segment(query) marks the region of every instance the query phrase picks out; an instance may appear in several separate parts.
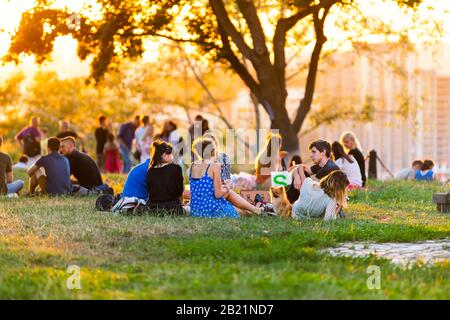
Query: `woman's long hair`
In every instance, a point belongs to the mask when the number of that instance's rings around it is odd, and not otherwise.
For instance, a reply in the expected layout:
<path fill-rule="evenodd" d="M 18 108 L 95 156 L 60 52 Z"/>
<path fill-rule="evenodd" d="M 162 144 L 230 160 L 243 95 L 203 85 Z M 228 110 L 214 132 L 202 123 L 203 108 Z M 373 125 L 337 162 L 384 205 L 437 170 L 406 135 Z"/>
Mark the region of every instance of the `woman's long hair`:
<path fill-rule="evenodd" d="M 344 147 L 344 140 L 348 139 L 354 142 L 354 147 L 358 149 L 362 152 L 363 152 L 361 145 L 355 134 L 351 131 L 345 131 L 347 132 L 343 132 L 339 140 L 339 141 Z M 346 149 L 345 147 L 345 151 L 347 152 L 351 151 Z"/>
<path fill-rule="evenodd" d="M 340 170 L 337 170 L 332 172 L 320 180 L 320 186 L 323 191 L 331 198 L 336 200 L 337 204 L 345 208 L 347 204 L 346 193 L 348 185 L 350 184 L 346 174 Z"/>
<path fill-rule="evenodd" d="M 217 147 L 215 142 L 212 138 L 198 137 L 192 144 L 192 151 L 197 158 L 201 160 L 209 159 L 216 155 L 217 151 Z"/>
<path fill-rule="evenodd" d="M 164 153 L 169 154 L 173 153 L 172 152 L 173 148 L 171 144 L 164 141 L 159 140 L 155 140 L 152 144 L 150 152 L 151 152 L 151 157 L 150 168 L 163 164 L 162 156 Z"/>
<path fill-rule="evenodd" d="M 334 142 L 333 142 L 331 147 L 333 156 L 335 160 L 342 158 L 346 159 L 348 162 L 352 163 L 354 162 L 352 158 L 344 151 L 344 149 L 343 145 L 336 141 Z"/>
<path fill-rule="evenodd" d="M 258 177 L 261 173 L 261 168 L 270 168 L 272 165 L 272 161 L 276 161 L 276 159 L 281 148 L 282 140 L 282 136 L 278 134 L 270 133 L 267 137 L 266 142 L 264 146 L 258 154 L 255 163 L 255 173 Z M 262 163 L 262 158 L 270 159 L 270 161 Z M 276 150 L 272 150 L 273 143 L 278 149 Z"/>
<path fill-rule="evenodd" d="M 177 125 L 172 121 L 168 120 L 164 122 L 164 123 L 162 132 L 159 134 L 159 138 L 165 139 L 166 140 L 168 139 L 171 132 L 177 129 Z"/>

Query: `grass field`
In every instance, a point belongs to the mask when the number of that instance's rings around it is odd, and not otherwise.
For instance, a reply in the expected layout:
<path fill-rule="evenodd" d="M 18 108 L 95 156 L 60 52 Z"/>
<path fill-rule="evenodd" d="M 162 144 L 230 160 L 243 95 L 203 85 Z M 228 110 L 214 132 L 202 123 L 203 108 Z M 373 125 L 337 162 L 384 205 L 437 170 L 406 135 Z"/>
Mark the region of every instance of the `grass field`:
<path fill-rule="evenodd" d="M 271 218 L 205 219 L 139 216 L 115 216 L 94 211 L 95 198 L 40 198 L 0 199 L 0 298 L 7 299 L 257 299 L 450 299 L 450 263 L 444 263 L 430 267 L 416 266 L 409 270 L 404 270 L 374 257 L 353 259 L 333 257 L 320 253 L 321 249 L 346 241 L 405 242 L 432 239 L 450 238 L 450 215 L 437 213 L 431 199 L 433 192 L 448 189 L 438 184 L 424 184 L 412 182 L 370 182 L 368 191 L 358 191 L 351 194 L 351 204 L 347 211 L 347 219 L 334 222 L 313 221 L 301 222 Z M 369 290 L 366 285 L 368 265 L 378 265 L 381 269 L 381 290 Z M 81 267 L 81 290 L 69 290 L 66 286 L 69 264 Z M 122 178 L 108 177 L 109 182 L 119 187 Z"/>

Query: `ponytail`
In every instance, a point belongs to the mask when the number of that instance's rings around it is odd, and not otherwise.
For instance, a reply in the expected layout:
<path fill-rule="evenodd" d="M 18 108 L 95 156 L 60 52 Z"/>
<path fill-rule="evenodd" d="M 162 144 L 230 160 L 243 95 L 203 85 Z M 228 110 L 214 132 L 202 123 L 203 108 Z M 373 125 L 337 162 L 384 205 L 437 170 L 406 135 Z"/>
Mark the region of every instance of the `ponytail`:
<path fill-rule="evenodd" d="M 173 153 L 172 152 L 173 148 L 171 144 L 164 141 L 158 140 L 157 140 L 152 143 L 151 150 L 151 157 L 150 168 L 152 168 L 163 163 L 162 156 L 164 153 L 169 154 Z"/>

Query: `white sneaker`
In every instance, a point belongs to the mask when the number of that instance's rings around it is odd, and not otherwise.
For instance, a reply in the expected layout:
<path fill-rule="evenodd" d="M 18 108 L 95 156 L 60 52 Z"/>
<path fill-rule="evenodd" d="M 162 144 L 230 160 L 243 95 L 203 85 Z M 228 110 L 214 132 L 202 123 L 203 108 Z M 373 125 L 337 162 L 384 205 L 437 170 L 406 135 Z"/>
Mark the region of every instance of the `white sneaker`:
<path fill-rule="evenodd" d="M 8 193 L 6 196 L 6 197 L 11 198 L 19 198 L 19 195 L 16 193 Z"/>

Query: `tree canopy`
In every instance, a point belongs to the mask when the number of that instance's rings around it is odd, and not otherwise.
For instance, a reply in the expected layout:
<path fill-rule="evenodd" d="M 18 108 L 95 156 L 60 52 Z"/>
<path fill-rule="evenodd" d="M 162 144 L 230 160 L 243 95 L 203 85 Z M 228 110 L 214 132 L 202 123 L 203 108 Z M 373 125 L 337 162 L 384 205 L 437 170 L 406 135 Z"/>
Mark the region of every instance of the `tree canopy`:
<path fill-rule="evenodd" d="M 39 0 L 37 6 L 24 14 L 5 60 L 18 62 L 22 53 L 35 55 L 37 62 L 42 62 L 49 58 L 55 39 L 62 35 L 72 35 L 78 42 L 78 54 L 82 60 L 92 56 L 92 79 L 97 82 L 101 81 L 104 74 L 117 68 L 123 60 L 142 56 L 145 49 L 144 40 L 154 37 L 166 38 L 179 43 L 189 43 L 197 48 L 197 58 L 225 64 L 239 76 L 269 116 L 272 128 L 279 129 L 284 137 L 284 149 L 295 152 L 299 149 L 297 136 L 311 110 L 318 67 L 324 45 L 327 41 L 326 22 L 331 15 L 346 12 L 357 12 L 356 24 L 368 29 L 369 24 L 364 13 L 359 11 L 358 1 L 350 0 L 238 0 L 234 1 L 212 0 L 145 0 L 139 1 L 97 0 L 98 6 L 86 6 L 82 12 L 74 13 L 66 9 L 56 8 L 52 0 Z M 286 52 L 289 47 L 294 51 L 305 51 L 309 55 L 304 95 L 298 104 L 298 109 L 294 119 L 290 119 L 286 110 L 288 58 Z M 423 0 L 377 0 L 380 4 L 388 2 L 394 3 L 404 10 L 416 10 Z M 376 32 L 393 34 L 392 30 L 382 24 L 375 24 Z M 407 41 L 408 32 L 401 30 L 397 33 L 402 41 Z M 337 24 L 345 25 L 339 19 Z"/>

